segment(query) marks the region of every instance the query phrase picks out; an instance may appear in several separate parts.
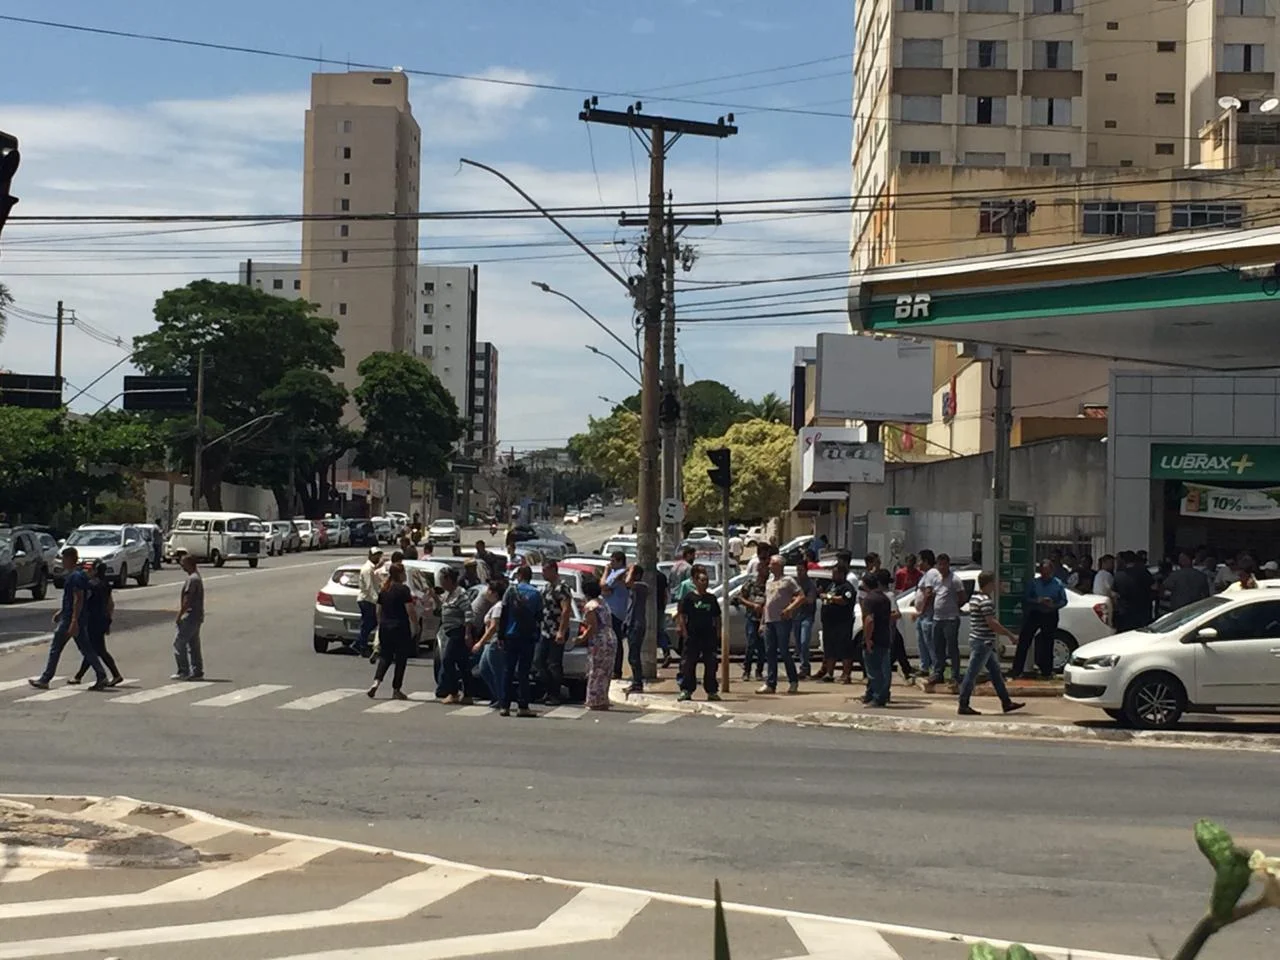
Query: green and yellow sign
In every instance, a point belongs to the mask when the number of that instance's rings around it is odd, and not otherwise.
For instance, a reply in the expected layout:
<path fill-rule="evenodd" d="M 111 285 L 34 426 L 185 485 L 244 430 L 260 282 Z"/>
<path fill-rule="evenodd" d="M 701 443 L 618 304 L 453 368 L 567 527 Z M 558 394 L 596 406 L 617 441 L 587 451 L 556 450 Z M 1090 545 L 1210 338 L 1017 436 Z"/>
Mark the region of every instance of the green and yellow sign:
<path fill-rule="evenodd" d="M 1280 481 L 1280 446 L 1212 444 L 1167 444 L 1157 443 L 1151 445 L 1151 478 L 1198 481 L 1211 480 L 1250 481 Z"/>

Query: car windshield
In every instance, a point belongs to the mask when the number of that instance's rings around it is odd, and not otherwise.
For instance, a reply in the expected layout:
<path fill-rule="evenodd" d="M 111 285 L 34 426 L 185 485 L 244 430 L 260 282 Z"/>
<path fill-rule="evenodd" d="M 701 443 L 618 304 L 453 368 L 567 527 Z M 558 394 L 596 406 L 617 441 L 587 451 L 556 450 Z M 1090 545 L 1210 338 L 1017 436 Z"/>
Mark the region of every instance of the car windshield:
<path fill-rule="evenodd" d="M 74 546 L 87 546 L 94 547 L 119 545 L 123 539 L 123 531 L 113 530 L 77 530 L 72 533 L 67 541 L 67 545 Z"/>
<path fill-rule="evenodd" d="M 340 568 L 331 574 L 331 582 L 337 585 L 348 588 L 357 589 L 359 586 L 359 570 L 350 568 Z"/>
<path fill-rule="evenodd" d="M 229 533 L 244 533 L 258 530 L 260 525 L 257 521 L 251 520 L 247 518 L 234 518 L 226 520 L 226 528 Z"/>
<path fill-rule="evenodd" d="M 1164 615 L 1149 625 L 1137 629 L 1141 632 L 1154 633 L 1169 633 L 1177 630 L 1207 613 L 1230 602 L 1226 597 L 1218 595 L 1202 599 Z"/>

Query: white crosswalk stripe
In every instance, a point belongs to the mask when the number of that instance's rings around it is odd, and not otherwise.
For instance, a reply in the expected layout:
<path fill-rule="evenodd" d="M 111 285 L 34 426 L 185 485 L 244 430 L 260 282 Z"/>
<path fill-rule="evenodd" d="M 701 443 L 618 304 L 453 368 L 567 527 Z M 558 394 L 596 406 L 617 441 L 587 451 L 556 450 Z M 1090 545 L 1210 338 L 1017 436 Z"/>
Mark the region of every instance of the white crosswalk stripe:
<path fill-rule="evenodd" d="M 209 685 L 208 681 L 180 681 L 153 688 L 139 691 L 110 699 L 110 702 L 116 704 L 139 704 L 151 702 L 194 690 L 198 690 Z"/>
<path fill-rule="evenodd" d="M 877 931 L 871 928 L 809 918 L 789 917 L 788 922 L 808 952 L 804 956 L 826 960 L 844 960 L 849 957 L 856 957 L 860 960 L 901 960 L 900 956 Z"/>
<path fill-rule="evenodd" d="M 362 712 L 369 713 L 391 714 L 404 712 L 422 705 L 422 701 L 405 700 L 407 701 L 394 700 L 382 702 L 366 709 Z"/>
<path fill-rule="evenodd" d="M 570 706 L 559 706 L 549 711 L 544 715 L 548 718 L 553 719 L 576 720 L 581 718 L 589 712 L 586 708 L 582 708 Z"/>
<path fill-rule="evenodd" d="M 727 729 L 750 730 L 755 729 L 761 725 L 766 721 L 753 719 L 740 719 L 731 717 L 717 725 L 717 729 Z"/>
<path fill-rule="evenodd" d="M 309 711 L 367 692 L 363 689 L 349 688 L 337 688 L 313 695 L 297 699 L 281 705 L 279 709 L 302 711 Z"/>
<path fill-rule="evenodd" d="M 235 706 L 265 696 L 290 689 L 290 685 L 274 684 L 259 684 L 195 702 L 192 706 L 200 706 L 212 708 L 223 708 Z"/>
<path fill-rule="evenodd" d="M 681 714 L 673 712 L 656 712 L 643 714 L 628 722 L 634 724 L 665 725 L 681 718 Z"/>
<path fill-rule="evenodd" d="M 69 698 L 85 692 L 85 686 L 66 686 L 48 690 L 18 699 L 16 702 L 22 703 L 37 702 L 50 702 Z"/>
<path fill-rule="evenodd" d="M 471 706 L 464 706 L 449 712 L 448 717 L 467 717 L 488 716 L 495 712 L 488 707 L 479 705 L 473 705 Z"/>
<path fill-rule="evenodd" d="M 0 692 L 16 689 L 26 686 L 29 681 L 25 678 L 13 679 L 15 680 L 0 681 Z"/>

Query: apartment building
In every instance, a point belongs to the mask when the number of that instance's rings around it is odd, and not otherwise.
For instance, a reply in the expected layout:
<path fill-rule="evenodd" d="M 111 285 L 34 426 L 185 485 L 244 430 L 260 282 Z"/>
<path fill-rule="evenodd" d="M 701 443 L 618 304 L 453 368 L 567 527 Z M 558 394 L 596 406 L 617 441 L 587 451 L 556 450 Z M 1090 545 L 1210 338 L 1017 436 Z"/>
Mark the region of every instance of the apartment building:
<path fill-rule="evenodd" d="M 418 241 L 417 214 L 419 197 L 420 132 L 409 102 L 408 78 L 401 72 L 318 73 L 312 76 L 310 109 L 306 112 L 303 214 L 325 218 L 303 221 L 301 294 L 339 322 L 338 341 L 345 354 L 345 367 L 335 375 L 350 390 L 357 385 L 356 367 L 372 352 L 412 350 Z M 406 216 L 389 219 L 357 219 L 370 214 Z"/>
<path fill-rule="evenodd" d="M 476 364 L 478 296 L 478 266 L 437 266 L 420 264 L 417 269 L 416 297 L 417 311 L 411 350 L 427 364 L 455 400 L 460 415 L 471 421 L 474 411 L 473 371 Z"/>
<path fill-rule="evenodd" d="M 266 262 L 247 260 L 239 264 L 239 283 L 284 299 L 300 299 L 302 295 L 302 265 L 297 263 Z"/>
<path fill-rule="evenodd" d="M 486 466 L 493 466 L 496 460 L 498 440 L 497 427 L 498 369 L 498 350 L 491 342 L 482 342 L 477 345 L 472 375 L 473 397 L 470 442 L 470 456 Z"/>

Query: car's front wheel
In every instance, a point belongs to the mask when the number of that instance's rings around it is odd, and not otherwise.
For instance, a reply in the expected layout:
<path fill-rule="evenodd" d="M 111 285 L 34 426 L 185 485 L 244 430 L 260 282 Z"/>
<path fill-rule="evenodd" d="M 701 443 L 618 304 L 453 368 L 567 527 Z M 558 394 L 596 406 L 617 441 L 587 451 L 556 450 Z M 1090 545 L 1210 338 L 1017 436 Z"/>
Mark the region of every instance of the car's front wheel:
<path fill-rule="evenodd" d="M 313 635 L 313 649 L 315 653 L 322 654 L 327 653 L 329 644 L 326 639 L 318 635 Z"/>
<path fill-rule="evenodd" d="M 1078 642 L 1070 633 L 1059 629 L 1055 634 L 1053 641 L 1053 668 L 1056 673 L 1062 673 L 1069 662 L 1071 657 L 1078 646 Z"/>
<path fill-rule="evenodd" d="M 126 587 L 128 579 L 128 570 L 127 563 L 122 563 L 118 576 L 117 575 L 115 586 L 120 589 L 124 589 Z"/>
<path fill-rule="evenodd" d="M 250 558 L 248 562 L 248 566 L 252 569 L 256 569 L 259 564 L 259 558 Z"/>
<path fill-rule="evenodd" d="M 150 580 L 151 570 L 149 561 L 144 563 L 141 571 L 136 578 L 136 582 L 140 587 L 144 587 L 148 585 Z"/>
<path fill-rule="evenodd" d="M 1185 691 L 1180 681 L 1170 674 L 1162 672 L 1152 672 L 1141 675 L 1131 683 L 1126 693 L 1123 710 L 1125 719 L 1134 726 L 1143 729 L 1157 729 L 1171 727 L 1181 718 L 1187 703 Z"/>
<path fill-rule="evenodd" d="M 225 563 L 225 557 L 216 549 L 212 551 L 210 559 L 215 567 L 219 568 L 223 567 Z"/>
<path fill-rule="evenodd" d="M 37 601 L 41 601 L 46 598 L 48 586 L 48 581 L 46 571 L 42 568 L 37 575 L 37 579 L 31 590 L 32 598 Z"/>

